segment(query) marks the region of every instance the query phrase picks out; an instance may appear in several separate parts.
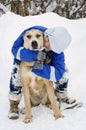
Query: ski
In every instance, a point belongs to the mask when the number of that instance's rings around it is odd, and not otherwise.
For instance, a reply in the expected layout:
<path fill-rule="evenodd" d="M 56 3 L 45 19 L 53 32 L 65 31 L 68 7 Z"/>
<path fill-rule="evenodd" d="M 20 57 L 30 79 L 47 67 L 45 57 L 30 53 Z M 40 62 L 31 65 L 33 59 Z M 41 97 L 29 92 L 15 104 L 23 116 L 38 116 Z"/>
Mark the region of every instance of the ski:
<path fill-rule="evenodd" d="M 73 104 L 72 104 L 69 106 L 64 108 L 64 110 L 70 109 L 79 108 L 83 106 L 83 103 L 81 102 Z"/>
<path fill-rule="evenodd" d="M 78 108 L 80 108 L 84 105 L 83 104 L 82 102 L 76 102 L 72 104 L 61 103 L 59 108 L 60 108 L 61 111 L 66 110 Z"/>

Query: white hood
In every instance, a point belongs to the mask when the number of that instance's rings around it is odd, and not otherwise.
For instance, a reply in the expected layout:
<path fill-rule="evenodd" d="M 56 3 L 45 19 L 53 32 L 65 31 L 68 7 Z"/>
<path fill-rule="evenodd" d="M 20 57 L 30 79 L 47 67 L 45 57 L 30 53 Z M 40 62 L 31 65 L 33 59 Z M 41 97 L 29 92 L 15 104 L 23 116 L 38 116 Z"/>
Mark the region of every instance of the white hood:
<path fill-rule="evenodd" d="M 70 43 L 72 38 L 68 31 L 63 27 L 53 27 L 55 28 L 50 28 L 45 31 L 44 34 L 45 38 L 47 35 L 49 38 L 50 43 L 52 50 L 56 52 L 56 53 L 60 53 L 64 51 L 68 46 Z"/>

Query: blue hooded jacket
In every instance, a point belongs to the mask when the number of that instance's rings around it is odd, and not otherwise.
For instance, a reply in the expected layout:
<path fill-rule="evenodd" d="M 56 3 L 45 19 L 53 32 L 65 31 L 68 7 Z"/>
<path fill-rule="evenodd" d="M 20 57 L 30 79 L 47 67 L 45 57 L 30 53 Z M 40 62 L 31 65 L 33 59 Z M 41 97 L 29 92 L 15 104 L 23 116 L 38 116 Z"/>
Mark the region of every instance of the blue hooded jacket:
<path fill-rule="evenodd" d="M 55 82 L 59 81 L 62 77 L 65 71 L 65 61 L 64 54 L 63 52 L 59 54 L 53 51 L 51 51 L 52 57 L 51 65 L 44 64 L 43 66 L 43 70 L 40 70 L 32 69 L 32 73 L 33 72 L 37 75 L 48 80 L 49 80 L 53 81 L 53 79 L 54 79 L 54 83 Z M 32 61 L 36 61 L 37 57 L 38 51 L 30 50 L 23 47 L 24 40 L 23 39 L 23 35 L 24 35 L 26 31 L 33 29 L 36 29 L 41 31 L 44 32 L 48 29 L 47 28 L 42 26 L 34 26 L 32 27 L 27 29 L 22 32 L 21 34 L 14 43 L 12 49 L 12 53 L 14 57 L 15 58 L 21 61 L 32 62 Z M 51 78 L 53 74 L 55 78 L 54 77 L 52 80 Z"/>

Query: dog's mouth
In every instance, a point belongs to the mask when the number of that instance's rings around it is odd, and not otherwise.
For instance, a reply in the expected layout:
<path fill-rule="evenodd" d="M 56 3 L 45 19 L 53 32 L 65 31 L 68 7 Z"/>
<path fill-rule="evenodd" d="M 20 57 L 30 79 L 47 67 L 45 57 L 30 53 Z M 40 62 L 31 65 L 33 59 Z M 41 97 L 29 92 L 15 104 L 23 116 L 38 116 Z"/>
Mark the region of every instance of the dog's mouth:
<path fill-rule="evenodd" d="M 31 45 L 32 49 L 38 49 L 38 44 L 36 40 L 35 40 L 31 42 Z"/>

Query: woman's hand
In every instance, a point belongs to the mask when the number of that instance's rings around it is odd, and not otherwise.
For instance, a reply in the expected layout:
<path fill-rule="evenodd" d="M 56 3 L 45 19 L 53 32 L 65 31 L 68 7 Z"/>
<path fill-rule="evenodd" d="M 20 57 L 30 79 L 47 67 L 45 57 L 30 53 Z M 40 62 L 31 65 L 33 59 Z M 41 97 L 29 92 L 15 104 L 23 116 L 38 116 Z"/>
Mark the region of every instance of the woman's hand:
<path fill-rule="evenodd" d="M 50 44 L 49 39 L 50 38 L 46 37 L 44 39 L 44 47 L 48 50 L 52 50 Z"/>

